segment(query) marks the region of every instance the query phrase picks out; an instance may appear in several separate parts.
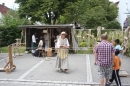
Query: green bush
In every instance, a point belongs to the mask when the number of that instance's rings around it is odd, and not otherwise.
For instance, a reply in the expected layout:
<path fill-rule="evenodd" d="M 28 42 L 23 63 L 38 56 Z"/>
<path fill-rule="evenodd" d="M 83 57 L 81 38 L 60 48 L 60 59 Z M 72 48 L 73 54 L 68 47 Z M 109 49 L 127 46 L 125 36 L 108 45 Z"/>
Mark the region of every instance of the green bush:
<path fill-rule="evenodd" d="M 82 42 L 78 45 L 81 47 L 86 47 L 87 46 L 87 42 Z"/>
<path fill-rule="evenodd" d="M 116 20 L 108 22 L 105 26 L 106 29 L 121 29 L 120 23 L 117 21 Z"/>
<path fill-rule="evenodd" d="M 2 23 L 3 21 L 3 26 L 0 26 L 0 46 L 6 46 L 15 42 L 17 42 L 15 40 L 16 38 L 20 38 L 21 34 L 21 30 L 17 27 L 20 25 L 28 24 L 28 20 L 24 18 L 22 19 L 20 18 L 17 11 L 11 10 L 9 11 L 8 12 L 8 13 L 4 15 L 1 19 Z"/>
<path fill-rule="evenodd" d="M 91 32 L 92 33 L 93 33 L 96 38 L 97 35 L 97 30 L 96 29 L 92 29 Z"/>
<path fill-rule="evenodd" d="M 17 41 L 14 39 L 19 38 L 20 38 L 20 36 L 21 30 L 16 26 L 11 26 L 9 27 L 0 27 L 0 33 L 1 31 L 0 37 L 1 35 L 0 42 L 0 46 L 6 46 L 15 42 Z"/>

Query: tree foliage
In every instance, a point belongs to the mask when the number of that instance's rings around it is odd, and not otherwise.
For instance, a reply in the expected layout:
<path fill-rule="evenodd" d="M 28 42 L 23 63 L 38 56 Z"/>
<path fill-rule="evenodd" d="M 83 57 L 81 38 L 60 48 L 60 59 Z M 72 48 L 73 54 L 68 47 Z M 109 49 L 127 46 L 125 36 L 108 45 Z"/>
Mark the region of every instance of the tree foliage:
<path fill-rule="evenodd" d="M 82 9 L 82 14 L 78 17 L 78 21 L 82 23 L 83 24 L 85 24 L 87 28 L 93 28 L 99 26 L 104 26 L 102 25 L 106 24 L 111 21 L 115 20 L 118 14 L 118 9 L 116 4 L 109 2 L 109 0 L 84 0 L 83 3 L 85 4 L 80 5 L 85 9 Z"/>
<path fill-rule="evenodd" d="M 25 19 L 20 19 L 18 15 L 18 12 L 13 10 L 9 10 L 2 18 L 1 20 L 3 23 L 4 24 L 0 26 L 0 46 L 3 46 L 8 45 L 12 43 L 14 43 L 16 38 L 20 38 L 20 35 L 21 31 L 18 27 L 19 25 L 23 25 L 28 23 L 28 20 L 24 18 Z"/>
<path fill-rule="evenodd" d="M 71 4 L 77 1 L 78 0 L 16 0 L 14 1 L 20 5 L 19 10 L 20 17 L 22 17 L 31 18 L 31 19 L 33 22 L 38 21 L 43 21 L 44 23 L 51 24 L 55 24 L 57 20 L 58 18 L 59 20 L 60 15 L 64 14 L 65 13 L 65 9 L 69 6 L 70 2 Z"/>
<path fill-rule="evenodd" d="M 110 0 L 16 0 L 16 3 L 20 4 L 19 11 L 18 10 L 20 17 L 32 18 L 31 19 L 33 22 L 38 21 L 43 22 L 48 24 L 52 24 L 71 23 L 75 21 L 76 21 L 82 25 L 85 25 L 87 29 L 88 28 L 93 28 L 99 26 L 104 26 L 110 22 L 110 21 L 114 21 L 116 19 L 118 11 L 117 5 L 111 2 L 108 1 Z"/>

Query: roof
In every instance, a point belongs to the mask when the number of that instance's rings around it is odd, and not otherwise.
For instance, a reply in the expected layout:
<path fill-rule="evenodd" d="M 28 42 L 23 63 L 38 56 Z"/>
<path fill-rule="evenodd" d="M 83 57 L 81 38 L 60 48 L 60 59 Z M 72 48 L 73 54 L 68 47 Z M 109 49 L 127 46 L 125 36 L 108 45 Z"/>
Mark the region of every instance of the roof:
<path fill-rule="evenodd" d="M 5 6 L 0 4 L 0 13 L 4 14 L 8 12 L 7 11 L 9 10 L 9 8 Z"/>
<path fill-rule="evenodd" d="M 29 28 L 40 28 L 38 29 L 42 28 L 40 29 L 49 28 L 72 28 L 74 26 L 71 24 L 64 24 L 60 25 L 29 25 L 17 26 L 22 29 Z"/>

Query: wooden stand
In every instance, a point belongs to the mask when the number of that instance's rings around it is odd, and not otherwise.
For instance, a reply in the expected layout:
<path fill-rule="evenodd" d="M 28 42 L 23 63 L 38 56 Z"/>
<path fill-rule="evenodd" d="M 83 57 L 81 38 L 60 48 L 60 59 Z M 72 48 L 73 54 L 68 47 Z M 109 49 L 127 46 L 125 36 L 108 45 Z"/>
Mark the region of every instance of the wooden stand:
<path fill-rule="evenodd" d="M 8 46 L 8 53 L 9 59 L 8 63 L 5 59 L 6 64 L 4 68 L 0 68 L 0 71 L 4 71 L 8 74 L 17 67 L 13 64 L 13 62 L 12 51 L 11 46 Z"/>

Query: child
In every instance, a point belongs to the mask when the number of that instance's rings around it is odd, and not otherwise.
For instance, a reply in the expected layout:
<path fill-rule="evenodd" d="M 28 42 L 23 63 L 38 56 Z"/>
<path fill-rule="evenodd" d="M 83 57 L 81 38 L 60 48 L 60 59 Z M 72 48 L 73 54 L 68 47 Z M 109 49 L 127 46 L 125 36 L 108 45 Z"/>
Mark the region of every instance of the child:
<path fill-rule="evenodd" d="M 96 66 L 97 62 L 97 58 L 95 56 L 95 63 L 94 63 Z M 97 43 L 97 45 L 102 41 L 98 40 Z M 93 50 L 93 53 L 94 51 L 96 47 L 96 45 Z"/>
<path fill-rule="evenodd" d="M 118 55 L 121 59 L 122 56 L 121 53 L 122 53 L 122 49 L 119 43 L 120 43 L 120 40 L 118 39 L 117 38 L 114 42 L 115 46 L 116 44 L 115 49 L 118 49 L 120 52 Z"/>
<path fill-rule="evenodd" d="M 110 85 L 113 81 L 114 79 L 116 82 L 117 86 L 121 86 L 121 83 L 119 75 L 119 71 L 121 64 L 120 57 L 119 59 L 118 55 L 120 52 L 120 50 L 116 49 L 114 61 L 113 69 L 112 78 L 108 81 L 107 86 L 111 86 Z"/>

